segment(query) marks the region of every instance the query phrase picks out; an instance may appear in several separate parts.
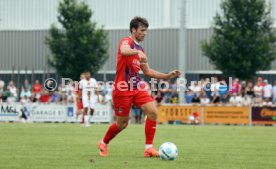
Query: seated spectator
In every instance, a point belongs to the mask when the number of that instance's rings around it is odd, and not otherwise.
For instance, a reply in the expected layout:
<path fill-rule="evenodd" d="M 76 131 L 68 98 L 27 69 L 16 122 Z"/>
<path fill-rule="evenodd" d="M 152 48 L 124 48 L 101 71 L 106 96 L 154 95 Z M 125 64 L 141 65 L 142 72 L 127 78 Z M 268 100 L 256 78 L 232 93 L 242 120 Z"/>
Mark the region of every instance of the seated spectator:
<path fill-rule="evenodd" d="M 188 89 L 186 92 L 185 96 L 186 102 L 187 103 L 192 103 L 192 100 L 194 96 L 193 92 L 190 90 L 192 89 Z"/>
<path fill-rule="evenodd" d="M 61 100 L 61 96 L 58 92 L 54 90 L 55 91 L 50 92 L 50 102 L 53 103 L 59 103 Z"/>
<path fill-rule="evenodd" d="M 241 96 L 236 93 L 233 93 L 231 97 L 230 98 L 229 102 L 231 103 L 229 104 L 236 105 L 241 105 L 242 103 L 242 97 L 239 97 Z"/>
<path fill-rule="evenodd" d="M 22 91 L 24 88 L 28 91 L 31 91 L 31 86 L 28 81 L 29 80 L 25 79 L 21 88 Z"/>
<path fill-rule="evenodd" d="M 12 93 L 12 97 L 14 97 L 16 101 L 17 97 L 17 88 L 15 86 L 13 81 L 10 81 L 8 87 L 7 85 L 7 89 L 10 94 L 10 97 Z"/>
<path fill-rule="evenodd" d="M 253 105 L 256 106 L 261 106 L 263 102 L 262 99 L 261 95 L 259 94 L 255 95 L 255 98 L 253 100 Z"/>
<path fill-rule="evenodd" d="M 211 103 L 213 104 L 217 104 L 220 103 L 220 99 L 218 95 L 219 94 L 214 93 L 212 97 Z"/>
<path fill-rule="evenodd" d="M 229 94 L 227 93 L 223 95 L 222 95 L 221 99 L 220 97 L 221 104 L 228 104 L 229 102 Z"/>
<path fill-rule="evenodd" d="M 40 95 L 39 101 L 42 103 L 49 103 L 50 101 L 50 96 L 47 90 L 42 90 L 41 97 Z"/>
<path fill-rule="evenodd" d="M 171 103 L 173 104 L 177 104 L 178 102 L 178 94 L 177 93 L 173 93 L 171 99 Z"/>
<path fill-rule="evenodd" d="M 192 99 L 192 103 L 200 103 L 200 99 L 198 95 L 199 94 L 194 94 L 194 97 Z"/>
<path fill-rule="evenodd" d="M 21 99 L 25 97 L 26 96 L 29 100 L 31 96 L 31 91 L 26 88 L 28 87 L 24 86 L 21 91 L 20 97 Z"/>
<path fill-rule="evenodd" d="M 246 94 L 246 82 L 244 81 L 241 82 L 240 90 L 240 94 L 243 98 Z"/>
<path fill-rule="evenodd" d="M 242 104 L 243 106 L 247 106 L 251 105 L 251 100 L 250 96 L 246 95 L 242 98 Z"/>
<path fill-rule="evenodd" d="M 16 101 L 16 97 L 12 94 L 14 93 L 9 92 L 9 97 L 8 95 L 7 101 L 9 104 L 17 102 Z"/>
<path fill-rule="evenodd" d="M 5 93 L 4 92 L 4 88 L 5 84 L 3 80 L 2 82 L 0 79 L 0 103 L 2 103 L 4 99 L 4 95 Z"/>
<path fill-rule="evenodd" d="M 272 100 L 273 104 L 275 104 L 276 102 L 276 81 L 274 81 L 274 84 L 272 90 L 273 99 Z"/>
<path fill-rule="evenodd" d="M 97 98 L 96 103 L 102 104 L 106 104 L 107 102 L 105 97 L 97 90 L 95 92 L 96 96 L 96 100 Z"/>
<path fill-rule="evenodd" d="M 32 93 L 36 94 L 35 95 L 35 98 L 38 99 L 40 98 L 40 95 L 42 91 L 42 86 L 39 82 L 39 80 L 35 80 L 35 84 L 33 84 L 32 89 Z"/>
<path fill-rule="evenodd" d="M 163 103 L 163 97 L 160 91 L 158 91 L 156 96 L 154 98 L 158 106 L 159 105 L 162 103 Z M 154 92 L 153 91 L 153 93 L 154 93 Z"/>
<path fill-rule="evenodd" d="M 210 99 L 205 95 L 207 94 L 203 94 L 200 99 L 200 103 L 203 105 L 206 105 L 210 103 Z"/>

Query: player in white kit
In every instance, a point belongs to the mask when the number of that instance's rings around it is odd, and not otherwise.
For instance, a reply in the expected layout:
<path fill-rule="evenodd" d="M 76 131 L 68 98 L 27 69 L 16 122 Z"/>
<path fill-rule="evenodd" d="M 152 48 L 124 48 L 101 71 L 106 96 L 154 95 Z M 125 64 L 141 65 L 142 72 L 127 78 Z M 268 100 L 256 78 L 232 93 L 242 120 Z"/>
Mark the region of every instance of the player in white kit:
<path fill-rule="evenodd" d="M 84 122 L 86 127 L 89 127 L 90 125 L 90 119 L 94 112 L 96 99 L 95 91 L 97 88 L 97 81 L 93 78 L 91 78 L 91 75 L 89 71 L 85 71 L 84 73 L 85 75 L 85 79 L 82 79 L 79 84 L 79 88 L 81 91 L 79 92 L 81 95 L 82 100 L 84 109 Z M 88 114 L 88 109 L 90 109 L 90 114 Z"/>

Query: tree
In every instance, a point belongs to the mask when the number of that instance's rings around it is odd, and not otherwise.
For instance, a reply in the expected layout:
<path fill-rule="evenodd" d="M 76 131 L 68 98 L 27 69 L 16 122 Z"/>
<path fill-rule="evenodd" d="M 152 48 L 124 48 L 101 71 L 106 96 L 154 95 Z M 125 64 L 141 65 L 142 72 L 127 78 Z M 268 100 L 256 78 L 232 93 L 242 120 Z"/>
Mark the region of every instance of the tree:
<path fill-rule="evenodd" d="M 70 79 L 78 80 L 81 72 L 88 70 L 95 74 L 99 70 L 104 63 L 108 57 L 107 48 L 108 50 L 107 33 L 101 28 L 97 28 L 96 22 L 91 22 L 90 19 L 92 15 L 92 11 L 89 9 L 88 5 L 83 2 L 77 4 L 76 0 L 64 0 L 59 3 L 58 11 L 59 13 L 58 20 L 61 25 L 63 29 L 59 30 L 56 26 L 52 25 L 50 31 L 50 36 L 46 37 L 46 43 L 49 47 L 53 55 L 48 60 L 49 65 L 55 68 L 58 73 L 63 77 L 72 78 Z"/>
<path fill-rule="evenodd" d="M 257 71 L 270 69 L 271 63 L 275 58 L 276 54 L 276 36 L 272 29 L 273 21 L 270 15 L 271 5 L 266 4 L 265 0 L 224 0 L 221 4 L 221 16 L 218 12 L 214 18 L 213 35 L 209 42 L 205 41 L 202 42 L 201 47 L 204 55 L 207 56 L 217 69 L 221 70 L 226 76 L 235 76 L 239 78 L 247 80 L 253 78 Z"/>

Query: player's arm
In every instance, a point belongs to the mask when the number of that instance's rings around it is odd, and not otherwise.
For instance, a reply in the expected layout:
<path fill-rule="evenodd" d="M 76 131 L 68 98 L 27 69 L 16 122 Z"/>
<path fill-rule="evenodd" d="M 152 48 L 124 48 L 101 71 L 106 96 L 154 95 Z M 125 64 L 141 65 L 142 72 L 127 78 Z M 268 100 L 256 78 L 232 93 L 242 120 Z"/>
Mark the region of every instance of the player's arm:
<path fill-rule="evenodd" d="M 137 55 L 138 54 L 138 50 L 134 49 L 133 49 L 127 44 L 123 44 L 120 48 L 121 54 L 124 56 L 130 56 Z"/>
<path fill-rule="evenodd" d="M 148 63 L 141 63 L 141 67 L 140 65 L 142 72 L 143 70 L 144 75 L 150 77 L 150 78 L 163 79 L 169 79 L 174 78 L 180 75 L 181 74 L 179 70 L 174 70 L 166 74 L 164 73 L 162 73 L 150 68 Z"/>
<path fill-rule="evenodd" d="M 174 78 L 180 75 L 181 74 L 179 70 L 174 70 L 170 72 L 167 74 L 162 73 L 150 68 L 148 63 L 147 62 L 147 57 L 143 52 L 139 52 L 140 61 L 140 65 L 142 72 L 143 70 L 144 75 L 152 78 L 161 79 L 167 79 Z"/>

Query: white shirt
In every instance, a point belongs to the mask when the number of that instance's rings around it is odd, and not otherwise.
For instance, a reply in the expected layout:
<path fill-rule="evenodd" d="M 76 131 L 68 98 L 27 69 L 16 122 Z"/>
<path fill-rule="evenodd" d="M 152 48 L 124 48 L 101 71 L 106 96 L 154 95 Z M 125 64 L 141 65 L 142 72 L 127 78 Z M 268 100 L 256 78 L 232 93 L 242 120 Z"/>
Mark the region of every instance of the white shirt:
<path fill-rule="evenodd" d="M 261 86 L 255 85 L 254 87 L 254 91 L 255 93 L 260 95 L 261 97 L 262 94 L 263 86 L 259 85 Z"/>
<path fill-rule="evenodd" d="M 82 89 L 82 99 L 85 100 L 89 99 L 93 97 L 95 97 L 95 90 L 97 86 L 97 82 L 94 78 L 90 78 L 90 80 L 82 79 L 79 83 L 79 88 Z"/>
<path fill-rule="evenodd" d="M 268 98 L 272 96 L 272 86 L 269 84 L 268 84 L 263 87 L 264 93 L 264 97 L 267 97 Z"/>
<path fill-rule="evenodd" d="M 200 100 L 201 104 L 205 105 L 210 103 L 210 99 L 208 98 L 201 98 Z"/>
<path fill-rule="evenodd" d="M 237 104 L 241 104 L 243 100 L 242 99 L 240 96 L 235 96 L 237 97 L 232 96 L 229 101 L 230 101 L 231 104 L 235 104 L 236 105 Z"/>

